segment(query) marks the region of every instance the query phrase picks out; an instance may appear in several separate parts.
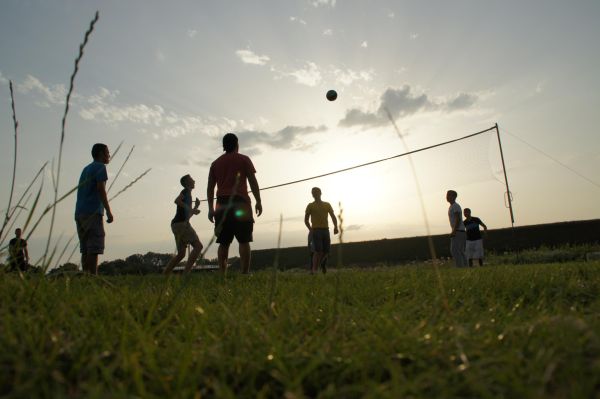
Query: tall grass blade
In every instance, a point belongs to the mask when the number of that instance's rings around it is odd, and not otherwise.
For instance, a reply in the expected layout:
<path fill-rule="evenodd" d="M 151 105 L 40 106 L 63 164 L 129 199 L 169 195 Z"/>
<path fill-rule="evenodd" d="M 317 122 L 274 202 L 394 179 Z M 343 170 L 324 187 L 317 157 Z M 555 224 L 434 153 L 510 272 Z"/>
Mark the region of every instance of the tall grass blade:
<path fill-rule="evenodd" d="M 76 191 L 78 189 L 79 185 L 79 184 L 73 188 L 66 193 L 58 199 L 53 203 L 48 205 L 47 206 L 39 217 L 38 217 L 27 238 L 28 240 L 31 235 L 36 229 L 42 220 L 46 215 L 49 212 L 53 209 L 61 202 Z M 47 253 L 47 250 L 44 252 Z"/>
<path fill-rule="evenodd" d="M 42 269 L 44 273 L 45 274 L 49 267 L 49 266 L 54 258 L 58 249 L 59 244 L 63 237 L 62 233 L 57 240 L 50 254 L 50 256 L 45 258 L 45 263 L 41 265 Z"/>
<path fill-rule="evenodd" d="M 110 158 L 111 158 L 111 161 L 116 157 L 120 150 L 124 142 L 125 141 L 121 141 L 114 151 Z"/>
<path fill-rule="evenodd" d="M 65 108 L 62 120 L 58 159 L 58 163 L 56 173 L 56 185 L 54 191 L 54 202 L 57 203 L 58 193 L 59 188 L 62 157 L 65 135 L 65 127 L 70 105 L 70 101 L 74 88 L 74 81 L 79 69 L 79 64 L 83 56 L 85 47 L 87 44 L 90 36 L 94 29 L 94 27 L 99 18 L 99 12 L 97 11 L 88 29 L 85 34 L 83 43 L 80 44 L 79 49 L 79 53 L 76 59 L 75 58 L 74 70 L 70 78 L 70 84 L 65 103 Z M 46 245 L 45 254 L 47 253 L 50 246 L 54 225 L 56 210 L 55 206 L 53 206 L 48 237 Z"/>
<path fill-rule="evenodd" d="M 18 220 L 23 210 L 29 211 L 28 210 L 25 206 L 18 205 L 13 206 L 13 212 L 11 212 L 11 215 L 9 224 L 6 229 L 6 231 L 7 235 L 8 235 L 10 231 L 11 231 Z M 25 200 L 23 205 L 27 205 L 32 194 L 29 194 Z M 1 247 L 3 241 L 1 238 L 0 241 L 0 245 Z M 15 216 L 14 211 L 16 211 L 16 215 Z"/>
<path fill-rule="evenodd" d="M 71 243 L 74 239 L 75 238 L 75 234 L 73 234 L 70 238 L 65 245 L 58 258 L 56 262 L 55 267 L 59 267 L 60 266 L 60 262 Z"/>
<path fill-rule="evenodd" d="M 9 215 L 9 219 L 13 218 L 14 211 L 23 204 L 23 201 L 26 195 L 28 195 L 29 191 L 42 173 L 46 166 L 47 166 L 48 162 L 45 162 L 44 164 L 37 173 L 31 181 L 17 202 L 12 211 Z M 0 242 L 1 244 L 6 237 L 7 236 L 2 236 L 2 232 L 9 233 L 4 231 L 4 226 L 3 228 L 0 232 Z M 27 199 L 24 201 L 26 202 L 29 200 Z"/>
<path fill-rule="evenodd" d="M 121 172 L 129 159 L 135 147 L 136 146 L 132 146 L 132 147 L 122 164 L 114 178 L 112 182 L 109 186 L 107 192 L 110 192 L 111 189 L 113 185 L 114 185 L 118 178 L 121 173 Z"/>
<path fill-rule="evenodd" d="M 11 101 L 12 114 L 14 130 L 14 144 L 13 165 L 12 178 L 9 197 L 8 205 L 6 210 L 5 219 L 2 226 L 2 230 L 0 230 L 0 237 L 3 231 L 9 220 L 9 213 L 11 208 L 14 191 L 16 175 L 18 139 L 18 122 L 16 118 L 15 104 L 14 97 L 13 84 L 11 79 L 9 82 Z"/>
<path fill-rule="evenodd" d="M 343 255 L 343 240 L 344 226 L 343 209 L 342 204 L 343 203 L 339 202 L 339 207 L 340 211 L 338 216 L 339 236 L 338 235 L 339 241 L 338 250 L 337 269 L 335 275 L 335 283 L 334 306 L 334 310 L 333 315 L 337 323 L 338 310 L 340 285 L 340 272 L 343 265 L 342 257 Z"/>
<path fill-rule="evenodd" d="M 135 184 L 141 179 L 148 173 L 151 171 L 151 168 L 149 168 L 132 181 L 110 199 L 110 201 L 114 200 L 116 198 L 121 194 L 127 190 Z"/>
<path fill-rule="evenodd" d="M 273 264 L 273 270 L 271 278 L 270 290 L 269 299 L 269 307 L 274 314 L 276 314 L 274 299 L 276 289 L 277 281 L 277 274 L 279 265 L 280 247 L 281 246 L 282 228 L 283 217 L 280 213 L 279 228 L 277 246 Z"/>
<path fill-rule="evenodd" d="M 57 190 L 58 188 L 56 178 L 53 172 L 54 170 L 55 160 L 56 159 L 52 158 L 51 165 L 51 171 L 50 176 L 51 174 L 51 179 L 53 190 L 53 192 Z"/>
<path fill-rule="evenodd" d="M 42 181 L 39 188 L 33 203 L 30 211 L 28 215 L 25 223 L 23 227 L 23 232 L 27 231 L 27 228 L 32 219 L 33 216 L 38 205 L 41 194 L 43 189 L 44 182 L 42 179 Z M 27 239 L 29 239 L 30 235 L 29 236 L 28 234 Z"/>
<path fill-rule="evenodd" d="M 431 235 L 430 227 L 427 213 L 424 201 L 421 187 L 417 175 L 416 168 L 414 164 L 412 156 L 409 153 L 408 158 L 415 183 L 415 184 L 420 202 L 423 220 L 425 225 L 431 259 L 435 261 L 437 257 L 435 249 Z M 404 148 L 405 152 L 409 152 L 409 148 L 404 137 L 401 133 L 390 111 L 385 106 L 384 110 L 394 129 L 402 143 Z"/>
<path fill-rule="evenodd" d="M 66 263 L 69 263 L 73 257 L 78 248 L 80 243 L 77 241 L 76 241 L 70 254 L 66 261 Z"/>

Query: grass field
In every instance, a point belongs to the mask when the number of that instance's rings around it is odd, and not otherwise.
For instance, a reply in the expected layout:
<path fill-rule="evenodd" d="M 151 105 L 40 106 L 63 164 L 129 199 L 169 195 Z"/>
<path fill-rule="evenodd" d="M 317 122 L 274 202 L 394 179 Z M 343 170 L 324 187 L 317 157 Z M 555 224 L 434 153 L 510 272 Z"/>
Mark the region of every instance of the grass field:
<path fill-rule="evenodd" d="M 248 276 L 230 273 L 226 279 L 215 273 L 176 276 L 167 282 L 162 276 L 96 278 L 76 275 L 57 277 L 2 275 L 0 282 L 0 395 L 14 397 L 319 397 L 327 398 L 354 397 L 510 397 L 597 398 L 600 387 L 600 262 L 517 266 L 495 266 L 471 269 L 440 269 L 448 307 L 432 266 L 333 271 L 326 275 L 311 276 L 304 273 L 264 271 Z"/>

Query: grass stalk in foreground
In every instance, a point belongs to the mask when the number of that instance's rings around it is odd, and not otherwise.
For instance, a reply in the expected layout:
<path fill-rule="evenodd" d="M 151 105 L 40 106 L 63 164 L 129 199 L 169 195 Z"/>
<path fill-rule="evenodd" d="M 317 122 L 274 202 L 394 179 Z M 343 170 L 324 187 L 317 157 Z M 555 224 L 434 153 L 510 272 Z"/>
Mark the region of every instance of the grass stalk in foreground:
<path fill-rule="evenodd" d="M 13 120 L 14 132 L 14 142 L 13 165 L 12 177 L 10 189 L 9 199 L 4 220 L 2 226 L 0 230 L 0 238 L 4 230 L 9 221 L 9 215 L 11 207 L 15 184 L 17 162 L 18 148 L 18 122 L 16 118 L 15 103 L 14 99 L 13 84 L 11 79 L 9 85 L 11 101 L 12 116 Z"/>
<path fill-rule="evenodd" d="M 75 78 L 79 70 L 79 64 L 83 56 L 85 47 L 87 44 L 90 36 L 94 29 L 95 25 L 99 18 L 99 13 L 97 10 L 91 22 L 89 27 L 85 34 L 83 42 L 79 45 L 79 53 L 74 64 L 74 69 L 71 75 L 70 80 L 69 89 L 66 97 L 64 113 L 62 118 L 61 127 L 61 131 L 59 147 L 57 168 L 55 176 L 56 183 L 54 189 L 54 203 L 57 203 L 60 180 L 61 169 L 63 150 L 65 135 L 66 122 L 70 107 L 70 101 L 74 88 L 74 84 Z M 46 261 L 46 255 L 49 249 L 52 237 L 56 212 L 56 208 L 52 206 L 52 211 L 48 237 L 44 254 L 43 266 L 47 268 Z"/>
<path fill-rule="evenodd" d="M 121 173 L 124 167 L 128 161 L 135 147 L 136 146 L 132 146 L 132 147 L 128 154 L 124 160 L 122 164 L 117 173 L 113 179 L 107 190 L 107 192 L 110 192 L 111 189 L 117 180 Z"/>
<path fill-rule="evenodd" d="M 276 315 L 276 312 L 274 299 L 276 291 L 277 281 L 277 276 L 279 265 L 279 260 L 281 243 L 283 218 L 282 214 L 280 214 L 278 235 L 276 252 L 273 263 L 271 280 L 270 285 L 269 297 L 268 304 L 270 310 Z"/>

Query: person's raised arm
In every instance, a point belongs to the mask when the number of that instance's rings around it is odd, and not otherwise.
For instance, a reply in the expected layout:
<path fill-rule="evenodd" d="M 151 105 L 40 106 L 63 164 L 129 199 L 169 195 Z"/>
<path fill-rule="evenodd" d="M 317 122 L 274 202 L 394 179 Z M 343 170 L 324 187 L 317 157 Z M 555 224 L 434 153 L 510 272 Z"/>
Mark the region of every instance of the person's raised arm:
<path fill-rule="evenodd" d="M 336 217 L 332 208 L 331 206 L 328 211 L 333 223 L 334 227 L 334 234 L 337 234 L 338 232 L 337 218 Z"/>
<path fill-rule="evenodd" d="M 248 173 L 248 180 L 250 187 L 252 193 L 256 201 L 255 208 L 257 216 L 260 216 L 262 213 L 262 205 L 261 201 L 259 185 L 257 181 L 256 177 L 254 173 L 250 173 L 249 175 Z"/>
<path fill-rule="evenodd" d="M 106 181 L 99 181 L 97 184 L 97 189 L 99 193 L 100 197 L 100 199 L 107 213 L 107 223 L 112 223 L 113 221 L 113 217 L 107 196 L 106 189 Z"/>

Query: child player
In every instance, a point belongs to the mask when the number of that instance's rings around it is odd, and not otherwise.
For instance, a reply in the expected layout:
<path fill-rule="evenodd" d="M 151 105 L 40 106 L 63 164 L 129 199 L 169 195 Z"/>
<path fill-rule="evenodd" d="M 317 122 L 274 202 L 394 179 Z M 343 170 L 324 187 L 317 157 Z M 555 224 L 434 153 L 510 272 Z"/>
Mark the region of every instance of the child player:
<path fill-rule="evenodd" d="M 465 252 L 468 262 L 469 267 L 473 267 L 473 259 L 478 259 L 479 266 L 483 266 L 483 257 L 484 253 L 482 236 L 479 228 L 480 224 L 484 229 L 484 234 L 487 234 L 487 226 L 477 217 L 471 216 L 471 210 L 468 208 L 464 208 L 464 214 L 465 218 L 464 223 L 466 230 L 466 247 Z"/>
<path fill-rule="evenodd" d="M 191 245 L 193 249 L 190 253 L 185 268 L 185 273 L 189 273 L 194 263 L 198 257 L 203 247 L 197 235 L 190 223 L 191 217 L 200 213 L 199 207 L 200 201 L 196 198 L 193 209 L 192 206 L 192 191 L 195 186 L 195 182 L 189 174 L 180 178 L 180 184 L 184 187 L 174 202 L 177 206 L 176 214 L 171 223 L 171 229 L 174 235 L 177 249 L 177 253 L 170 261 L 167 265 L 164 271 L 165 274 L 170 274 L 174 268 L 185 256 L 187 245 Z"/>

